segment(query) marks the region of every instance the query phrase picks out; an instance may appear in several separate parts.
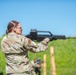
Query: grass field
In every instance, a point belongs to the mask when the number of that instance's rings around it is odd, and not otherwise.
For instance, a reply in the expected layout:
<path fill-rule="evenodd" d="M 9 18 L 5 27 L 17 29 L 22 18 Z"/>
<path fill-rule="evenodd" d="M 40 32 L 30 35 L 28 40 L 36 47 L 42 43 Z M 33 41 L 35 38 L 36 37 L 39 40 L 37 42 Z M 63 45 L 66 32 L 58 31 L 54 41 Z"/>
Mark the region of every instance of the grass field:
<path fill-rule="evenodd" d="M 43 59 L 43 55 L 46 54 L 47 58 L 46 65 L 47 63 L 46 67 L 47 65 L 47 75 L 51 75 L 50 72 L 50 66 L 51 68 L 50 61 L 50 47 L 53 46 L 54 46 L 54 48 L 55 54 L 54 52 L 55 56 L 54 54 L 55 58 L 56 70 L 57 75 L 76 75 L 76 39 L 67 39 L 65 40 L 59 40 L 53 41 L 49 43 L 49 47 L 47 51 L 39 53 L 33 54 L 34 53 L 29 53 L 29 55 L 30 59 L 34 59 L 36 57 L 41 57 L 39 58 Z"/>
<path fill-rule="evenodd" d="M 55 56 L 54 54 L 55 58 L 56 70 L 57 75 L 76 75 L 76 39 L 68 39 L 64 40 L 58 40 L 52 41 L 47 45 L 49 46 L 48 50 L 45 51 L 40 53 L 33 53 L 29 52 L 29 59 L 31 60 L 35 58 L 39 58 L 38 57 L 42 59 L 43 61 L 43 55 L 46 54 L 47 58 L 46 62 L 47 66 L 46 64 L 47 71 L 47 75 L 51 75 L 50 72 L 51 67 L 50 62 L 50 47 L 53 46 L 54 46 L 54 48 L 55 54 L 54 52 Z M 0 48 L 0 72 L 4 72 L 5 74 L 5 64 L 4 55 L 1 50 L 1 46 Z"/>
<path fill-rule="evenodd" d="M 0 46 L 0 75 L 3 75 L 1 74 L 5 75 L 5 57 L 1 49 L 1 45 Z M 1 39 L 3 38 L 0 38 L 0 43 L 1 43 Z"/>

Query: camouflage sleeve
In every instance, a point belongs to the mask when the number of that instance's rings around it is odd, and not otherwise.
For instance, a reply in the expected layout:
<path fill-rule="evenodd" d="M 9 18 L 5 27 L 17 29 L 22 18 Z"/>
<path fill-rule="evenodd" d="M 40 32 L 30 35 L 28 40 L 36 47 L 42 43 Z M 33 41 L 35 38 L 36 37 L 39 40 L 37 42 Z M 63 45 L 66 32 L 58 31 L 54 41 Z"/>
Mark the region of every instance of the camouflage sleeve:
<path fill-rule="evenodd" d="M 45 51 L 48 47 L 48 42 L 51 40 L 49 38 L 45 38 L 44 40 L 37 44 L 33 41 L 27 38 L 24 40 L 24 45 L 26 48 L 27 49 L 32 52 L 38 52 Z"/>
<path fill-rule="evenodd" d="M 32 40 L 21 35 L 13 34 L 15 35 L 11 34 L 13 35 L 8 34 L 10 35 L 4 37 L 1 43 L 3 52 L 8 53 L 19 53 L 23 51 L 24 49 L 26 52 L 26 49 L 32 52 L 38 52 L 46 50 L 48 47 L 48 45 L 47 45 L 50 39 L 49 38 L 45 38 L 44 40 L 37 44 L 33 41 Z"/>

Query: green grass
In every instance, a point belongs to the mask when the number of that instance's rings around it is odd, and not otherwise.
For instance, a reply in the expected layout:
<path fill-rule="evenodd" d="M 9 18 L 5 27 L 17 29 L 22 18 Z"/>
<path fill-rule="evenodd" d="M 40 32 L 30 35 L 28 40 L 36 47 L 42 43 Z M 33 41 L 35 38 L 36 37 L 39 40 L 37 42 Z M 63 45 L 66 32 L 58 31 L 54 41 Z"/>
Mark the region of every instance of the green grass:
<path fill-rule="evenodd" d="M 68 39 L 64 40 L 58 40 L 52 41 L 47 45 L 49 46 L 48 50 L 45 51 L 40 53 L 33 53 L 29 52 L 29 59 L 31 60 L 35 58 L 39 58 L 38 57 L 42 59 L 43 61 L 43 57 L 45 53 L 47 57 L 46 63 L 47 65 L 46 64 L 47 71 L 47 75 L 50 75 L 50 70 L 51 72 L 50 68 L 51 70 L 50 59 L 50 47 L 53 46 L 54 46 L 54 51 L 55 51 L 54 55 L 55 57 L 56 71 L 57 75 L 76 75 L 76 39 Z M 4 56 L 0 48 L 0 72 L 4 72 L 5 68 L 5 63 Z"/>
<path fill-rule="evenodd" d="M 3 73 L 5 75 L 5 57 L 0 48 L 0 73 Z"/>
<path fill-rule="evenodd" d="M 56 65 L 57 75 L 76 75 L 76 39 L 69 39 L 64 41 L 60 40 L 62 41 L 58 40 L 56 42 L 57 45 L 53 46 L 55 47 L 55 57 Z"/>
<path fill-rule="evenodd" d="M 1 49 L 1 44 L 0 46 L 0 75 L 2 75 L 3 72 L 3 75 L 5 75 L 5 57 Z M 3 38 L 0 38 L 0 43 L 1 43 L 1 39 Z"/>

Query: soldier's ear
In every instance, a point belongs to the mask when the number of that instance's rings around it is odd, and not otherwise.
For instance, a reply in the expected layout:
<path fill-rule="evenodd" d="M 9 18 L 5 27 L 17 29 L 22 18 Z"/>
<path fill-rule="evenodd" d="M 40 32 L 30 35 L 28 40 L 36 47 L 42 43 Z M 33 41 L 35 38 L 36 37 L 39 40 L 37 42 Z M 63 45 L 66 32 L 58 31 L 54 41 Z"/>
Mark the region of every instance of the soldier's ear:
<path fill-rule="evenodd" d="M 16 27 L 12 28 L 16 31 L 17 28 Z"/>
<path fill-rule="evenodd" d="M 16 32 L 16 28 L 13 28 L 13 31 Z"/>

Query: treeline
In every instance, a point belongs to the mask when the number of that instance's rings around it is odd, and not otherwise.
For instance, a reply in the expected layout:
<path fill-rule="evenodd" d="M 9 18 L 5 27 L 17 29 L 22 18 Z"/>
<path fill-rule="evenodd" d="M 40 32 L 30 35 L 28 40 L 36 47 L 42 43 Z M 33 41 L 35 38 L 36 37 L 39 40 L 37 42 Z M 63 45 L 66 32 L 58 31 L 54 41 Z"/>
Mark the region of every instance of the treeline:
<path fill-rule="evenodd" d="M 76 35 L 75 37 L 65 37 L 68 39 L 76 39 Z"/>
<path fill-rule="evenodd" d="M 0 50 L 1 48 L 1 43 L 2 37 L 0 37 Z"/>

